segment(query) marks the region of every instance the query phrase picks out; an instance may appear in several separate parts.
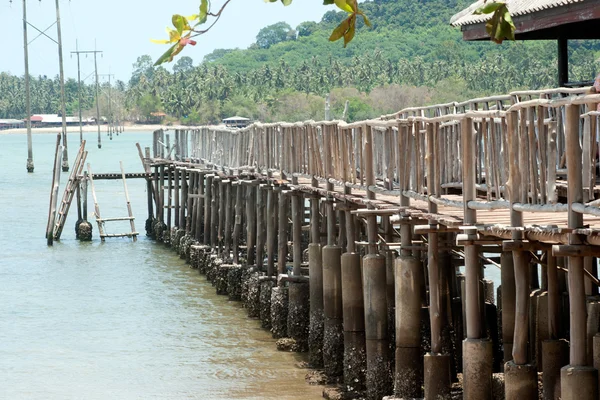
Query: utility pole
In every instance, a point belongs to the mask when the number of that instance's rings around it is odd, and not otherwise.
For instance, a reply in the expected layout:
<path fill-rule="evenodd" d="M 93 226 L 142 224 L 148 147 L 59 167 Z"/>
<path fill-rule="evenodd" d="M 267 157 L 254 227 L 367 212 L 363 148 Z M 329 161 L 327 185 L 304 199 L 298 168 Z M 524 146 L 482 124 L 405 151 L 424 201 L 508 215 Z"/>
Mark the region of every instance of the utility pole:
<path fill-rule="evenodd" d="M 82 109 L 81 102 L 82 104 L 81 93 L 81 89 L 80 66 L 80 54 L 94 54 L 96 81 L 96 103 L 98 102 L 97 79 L 97 72 L 96 53 L 103 53 L 100 51 L 92 50 L 78 51 L 78 46 L 76 43 L 76 51 L 72 51 L 71 54 L 76 54 L 77 58 L 78 72 L 79 98 L 79 114 L 80 136 L 80 144 L 83 139 L 82 126 Z M 97 116 L 99 119 L 99 108 L 97 108 Z M 100 136 L 99 141 L 98 147 L 101 148 Z"/>
<path fill-rule="evenodd" d="M 26 116 L 27 138 L 28 155 L 27 162 L 27 170 L 30 174 L 34 172 L 34 167 L 32 145 L 31 120 L 31 111 L 30 88 L 29 63 L 28 58 L 28 48 L 27 25 L 27 21 L 26 0 L 22 0 L 23 10 L 23 27 L 24 49 L 25 78 L 26 106 L 27 118 Z"/>
<path fill-rule="evenodd" d="M 77 56 L 78 78 L 78 114 L 79 118 L 80 138 L 80 146 L 83 141 L 82 118 L 82 110 L 81 103 L 82 99 L 81 92 L 81 83 L 80 64 L 80 60 L 78 48 L 78 42 L 76 39 L 76 50 L 75 52 Z M 73 54 L 73 52 L 70 53 Z"/>
<path fill-rule="evenodd" d="M 56 13 L 57 35 L 58 42 L 59 64 L 61 99 L 62 127 L 62 135 L 64 150 L 63 154 L 62 169 L 63 172 L 67 172 L 69 169 L 68 156 L 66 118 L 65 94 L 64 79 L 63 58 L 62 47 L 61 30 L 60 19 L 59 0 L 55 0 L 56 8 Z"/>
<path fill-rule="evenodd" d="M 97 53 L 102 53 L 95 50 L 94 53 L 95 74 L 96 94 L 96 107 L 97 117 L 98 139 L 98 147 L 100 150 L 101 146 L 101 142 L 100 121 L 100 117 L 99 96 L 99 84 L 98 79 L 97 58 Z"/>
<path fill-rule="evenodd" d="M 111 105 L 112 101 L 112 94 L 111 79 L 114 75 L 115 74 L 102 74 L 99 76 L 104 76 L 108 77 L 108 85 L 109 83 L 108 92 L 108 119 L 109 117 L 108 126 L 108 132 L 110 136 L 111 141 L 112 139 L 112 135 L 114 128 L 114 119 L 112 113 L 112 109 Z M 111 128 L 112 125 L 112 130 Z M 110 72 L 110 68 L 109 71 Z"/>

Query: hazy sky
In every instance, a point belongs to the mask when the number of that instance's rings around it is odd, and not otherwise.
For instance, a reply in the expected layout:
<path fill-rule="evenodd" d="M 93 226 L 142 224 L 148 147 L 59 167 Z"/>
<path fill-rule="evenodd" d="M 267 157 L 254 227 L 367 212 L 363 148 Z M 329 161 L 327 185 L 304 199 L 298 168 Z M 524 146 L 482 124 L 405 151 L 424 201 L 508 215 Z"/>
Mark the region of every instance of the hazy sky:
<path fill-rule="evenodd" d="M 104 52 L 98 63 L 99 74 L 115 74 L 116 78 L 127 81 L 132 71 L 132 65 L 139 55 L 148 54 L 155 60 L 166 50 L 167 46 L 150 43 L 150 39 L 166 39 L 165 26 L 170 26 L 171 15 L 175 13 L 186 15 L 197 13 L 200 0 L 60 0 L 65 76 L 77 78 L 77 60 L 69 53 L 75 50 L 77 39 L 80 50 L 93 50 L 96 42 L 96 48 Z M 185 49 L 182 54 L 192 57 L 195 65 L 201 62 L 204 55 L 217 48 L 244 48 L 254 42 L 257 33 L 262 27 L 281 21 L 286 21 L 294 28 L 301 22 L 311 20 L 319 21 L 323 13 L 333 8 L 322 6 L 322 0 L 295 0 L 292 5 L 285 7 L 280 3 L 266 3 L 262 0 L 232 0 L 217 25 L 207 34 L 200 37 L 196 46 Z M 0 70 L 18 75 L 24 74 L 22 19 L 22 0 L 0 0 Z M 35 76 L 40 75 L 55 76 L 59 72 L 57 44 L 42 36 L 29 45 L 30 73 Z M 42 31 L 55 21 L 55 0 L 27 0 L 27 20 Z M 94 70 L 93 58 L 81 56 L 82 80 Z M 39 33 L 29 26 L 28 33 L 30 42 Z M 56 40 L 56 26 L 46 32 Z M 213 7 L 222 4 L 222 0 L 213 0 Z M 93 75 L 86 82 L 93 82 Z"/>

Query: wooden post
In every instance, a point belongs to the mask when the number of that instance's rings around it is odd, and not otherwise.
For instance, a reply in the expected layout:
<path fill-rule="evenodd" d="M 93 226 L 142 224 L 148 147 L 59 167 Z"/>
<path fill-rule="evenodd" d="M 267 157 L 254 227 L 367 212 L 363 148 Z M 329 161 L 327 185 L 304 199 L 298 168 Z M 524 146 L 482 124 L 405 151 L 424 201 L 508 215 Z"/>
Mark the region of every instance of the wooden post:
<path fill-rule="evenodd" d="M 431 339 L 431 352 L 424 357 L 424 384 L 425 398 L 440 399 L 449 399 L 451 382 L 450 375 L 450 356 L 442 353 L 442 318 L 443 314 L 441 300 L 441 274 L 439 262 L 439 249 L 437 228 L 438 226 L 436 220 L 429 220 L 431 231 L 428 235 L 428 267 L 429 289 L 429 308 Z M 437 188 L 437 178 L 435 137 L 438 126 L 432 123 L 427 123 L 426 127 L 427 139 L 427 193 L 431 196 L 439 195 Z M 429 200 L 428 207 L 430 214 L 435 214 L 439 211 L 437 205 Z"/>
<path fill-rule="evenodd" d="M 128 189 L 126 181 L 126 178 L 124 170 L 122 161 L 120 161 L 120 166 L 125 195 L 128 214 L 132 236 L 133 243 L 137 241 L 137 237 L 135 227 L 134 219 L 132 211 L 131 204 L 129 197 Z"/>
<path fill-rule="evenodd" d="M 281 185 L 275 188 L 275 189 L 278 194 L 278 231 L 277 235 L 278 241 L 278 266 L 277 270 L 278 274 L 283 274 L 287 273 L 287 267 L 286 269 L 288 250 L 288 227 L 289 209 L 288 205 L 289 201 L 288 197 L 283 194 Z"/>
<path fill-rule="evenodd" d="M 491 398 L 492 352 L 492 343 L 485 339 L 481 339 L 483 331 L 481 302 L 480 297 L 480 287 L 481 271 L 479 257 L 479 250 L 477 245 L 469 243 L 464 246 L 465 260 L 465 285 L 466 323 L 467 338 L 463 344 L 463 362 L 464 400 L 478 400 Z M 465 117 L 462 121 L 461 142 L 462 148 L 463 174 L 464 225 L 473 226 L 477 223 L 476 211 L 469 208 L 468 203 L 476 198 L 476 136 L 473 132 L 473 120 Z M 472 227 L 465 232 L 471 237 L 475 238 L 476 232 Z"/>
<path fill-rule="evenodd" d="M 365 390 L 365 372 L 367 368 L 366 356 L 364 303 L 361 264 L 360 255 L 355 252 L 355 242 L 356 238 L 355 219 L 352 215 L 350 210 L 346 210 L 346 226 L 347 252 L 342 255 L 341 259 L 343 318 L 344 340 L 344 385 L 351 394 L 359 394 Z"/>
<path fill-rule="evenodd" d="M 211 246 L 218 251 L 220 244 L 218 240 L 218 230 L 220 221 L 219 220 L 218 209 L 220 193 L 219 192 L 219 185 L 220 179 L 218 176 L 214 176 L 212 183 L 212 193 L 213 193 L 211 205 L 211 219 L 212 223 L 210 229 Z"/>
<path fill-rule="evenodd" d="M 246 185 L 246 204 L 247 226 L 247 261 L 249 267 L 255 265 L 256 243 L 256 197 L 255 190 L 258 190 L 254 181 Z"/>
<path fill-rule="evenodd" d="M 212 210 L 212 191 L 214 175 L 206 175 L 206 185 L 204 203 L 204 239 L 203 241 L 204 245 L 213 245 L 210 235 L 212 223 L 211 224 Z"/>
<path fill-rule="evenodd" d="M 168 186 L 167 205 L 167 229 L 170 235 L 172 226 L 172 222 L 171 218 L 172 214 L 172 201 L 173 181 L 172 176 L 174 169 L 175 169 L 173 165 L 169 165 L 167 169 L 168 178 L 167 182 Z"/>
<path fill-rule="evenodd" d="M 267 215 L 267 276 L 274 276 L 275 268 L 275 249 L 277 245 L 276 229 L 277 217 L 277 193 L 273 191 L 273 186 L 270 185 L 266 187 L 267 193 L 267 208 L 266 206 Z"/>
<path fill-rule="evenodd" d="M 27 20 L 27 13 L 26 0 L 22 0 L 23 14 L 23 32 L 24 54 L 24 65 L 25 69 L 24 73 L 25 83 L 26 117 L 27 139 L 28 156 L 26 165 L 27 171 L 31 173 L 34 172 L 34 167 L 32 145 L 31 120 L 31 111 L 30 88 L 30 76 L 29 72 L 28 49 Z"/>
<path fill-rule="evenodd" d="M 204 206 L 205 184 L 205 176 L 204 172 L 198 172 L 197 181 L 197 189 L 198 197 L 196 203 L 196 217 L 194 222 L 195 228 L 195 240 L 200 241 L 203 234 L 202 226 L 202 222 L 204 217 Z"/>
<path fill-rule="evenodd" d="M 264 184 L 260 184 L 256 192 L 256 235 L 257 239 L 256 244 L 256 265 L 259 271 L 262 272 L 264 265 L 264 249 L 266 241 L 265 212 L 264 196 L 265 186 Z"/>
<path fill-rule="evenodd" d="M 235 214 L 235 218 L 233 236 L 233 264 L 239 264 L 239 254 L 240 250 L 239 246 L 242 227 L 242 211 L 243 193 L 244 187 L 242 186 L 240 181 L 238 181 L 236 187 Z"/>
<path fill-rule="evenodd" d="M 61 157 L 63 150 L 63 146 L 58 145 L 58 143 L 60 140 L 60 135 L 57 142 L 57 149 L 55 156 L 55 160 L 53 174 L 53 183 L 50 199 L 50 208 L 46 234 L 47 242 L 48 245 L 53 245 L 53 232 L 55 223 L 56 213 L 56 209 L 58 197 L 58 193 L 60 182 L 60 165 Z"/>
<path fill-rule="evenodd" d="M 224 258 L 229 259 L 231 256 L 231 248 L 232 220 L 232 184 L 231 180 L 224 181 L 225 187 L 225 221 L 224 230 L 225 228 L 224 237 Z"/>
<path fill-rule="evenodd" d="M 179 168 L 176 167 L 178 166 L 173 166 L 173 174 L 175 175 L 173 181 L 174 181 L 175 189 L 175 225 L 178 229 L 180 228 L 179 209 L 180 208 L 179 203 L 179 190 L 180 192 L 181 188 L 179 185 Z"/>
<path fill-rule="evenodd" d="M 598 399 L 598 371 L 594 368 L 587 365 L 587 309 L 584 276 L 584 262 L 582 257 L 568 257 L 568 276 L 570 328 L 570 358 L 569 365 L 561 368 L 561 395 L 564 400 Z M 565 123 L 567 178 L 569 184 L 567 196 L 569 209 L 568 216 L 568 228 L 573 229 L 581 228 L 583 224 L 583 215 L 574 211 L 572 207 L 573 203 L 583 203 L 582 151 L 579 139 L 579 106 L 568 104 L 566 108 L 566 119 Z M 581 241 L 578 235 L 569 233 L 569 245 L 581 245 Z"/>
<path fill-rule="evenodd" d="M 368 399 L 378 399 L 388 394 L 392 389 L 387 334 L 387 297 L 386 292 L 387 276 L 385 262 L 385 257 L 379 254 L 377 242 L 378 238 L 376 214 L 368 214 L 367 222 L 368 255 L 363 258 L 363 290 L 365 321 L 365 333 L 367 356 L 367 365 L 366 386 Z M 376 185 L 373 155 L 373 137 L 370 125 L 362 126 L 363 134 L 363 152 L 365 167 L 365 179 L 367 187 Z M 368 189 L 366 197 L 370 200 L 375 200 L 375 193 Z M 372 204 L 369 208 L 373 208 Z"/>

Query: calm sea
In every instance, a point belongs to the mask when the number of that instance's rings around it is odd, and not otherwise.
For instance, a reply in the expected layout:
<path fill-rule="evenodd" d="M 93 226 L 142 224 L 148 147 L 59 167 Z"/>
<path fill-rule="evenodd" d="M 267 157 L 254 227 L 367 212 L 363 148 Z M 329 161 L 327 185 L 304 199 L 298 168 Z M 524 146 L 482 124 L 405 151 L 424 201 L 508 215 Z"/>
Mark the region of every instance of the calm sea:
<path fill-rule="evenodd" d="M 248 319 L 239 304 L 215 295 L 214 287 L 169 250 L 144 238 L 144 222 L 147 217 L 145 181 L 139 179 L 127 181 L 137 230 L 142 234 L 137 243 L 124 239 L 110 239 L 101 244 L 92 214 L 93 204 L 89 193 L 89 220 L 94 224 L 94 241 L 80 244 L 75 238 L 74 227 L 77 215 L 74 203 L 61 239 L 52 248 L 46 245 L 45 235 L 56 134 L 34 134 L 33 139 L 35 173 L 26 173 L 27 144 L 25 134 L 0 134 L 0 326 L 0 399 L 319 399 L 322 388 L 310 386 L 303 381 L 307 371 L 296 366 L 301 359 L 295 354 L 277 352 L 270 333 L 260 328 L 259 321 Z M 94 172 L 118 172 L 121 160 L 127 172 L 141 172 L 142 168 L 135 145 L 151 146 L 151 133 L 123 133 L 110 141 L 104 132 L 102 149 L 97 149 L 97 134 L 86 133 L 88 160 Z M 102 217 L 127 216 L 122 181 L 97 181 L 96 188 Z M 79 133 L 69 134 L 69 157 L 72 166 L 79 143 Z M 107 223 L 107 231 L 115 233 L 128 231 L 129 225 L 116 223 Z M 62 173 L 61 196 L 68 173 Z"/>

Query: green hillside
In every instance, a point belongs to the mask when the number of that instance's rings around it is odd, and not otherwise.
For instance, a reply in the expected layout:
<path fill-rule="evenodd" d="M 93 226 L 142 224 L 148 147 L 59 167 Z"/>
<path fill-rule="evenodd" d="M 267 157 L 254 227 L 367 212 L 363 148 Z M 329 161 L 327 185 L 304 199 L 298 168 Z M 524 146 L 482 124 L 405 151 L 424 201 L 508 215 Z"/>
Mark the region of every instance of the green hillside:
<path fill-rule="evenodd" d="M 345 101 L 349 102 L 348 120 L 371 118 L 407 107 L 503 93 L 518 89 L 535 89 L 556 86 L 556 45 L 555 41 L 515 42 L 497 45 L 489 41 L 463 42 L 460 30 L 449 26 L 450 17 L 471 3 L 465 0 L 372 0 L 360 4 L 374 25 L 368 29 L 359 18 L 357 36 L 345 49 L 340 42 L 330 43 L 327 38 L 346 14 L 327 8 L 320 22 L 304 22 L 293 28 L 282 22 L 263 28 L 249 49 L 219 49 L 206 56 L 198 66 L 193 64 L 194 49 L 186 49 L 172 65 L 173 73 L 163 67 L 153 67 L 153 60 L 148 56 L 140 56 L 134 66 L 128 85 L 121 84 L 115 91 L 120 100 L 116 111 L 122 116 L 143 121 L 156 111 L 168 113 L 167 121 L 195 124 L 218 122 L 221 118 L 238 114 L 262 121 L 323 119 L 324 97 L 330 93 L 334 118 L 341 118 Z M 570 81 L 590 81 L 598 71 L 599 44 L 591 41 L 569 41 L 571 68 Z M 7 94 L 22 91 L 22 78 L 0 75 L 0 117 L 24 117 L 23 104 L 15 105 Z M 36 107 L 36 112 L 57 113 L 55 95 L 41 93 L 47 102 Z M 69 99 L 77 98 L 75 93 L 66 93 Z"/>

